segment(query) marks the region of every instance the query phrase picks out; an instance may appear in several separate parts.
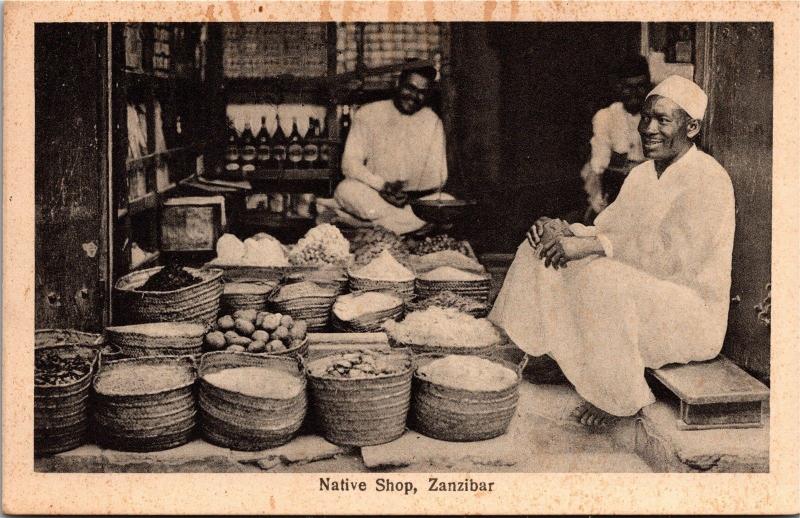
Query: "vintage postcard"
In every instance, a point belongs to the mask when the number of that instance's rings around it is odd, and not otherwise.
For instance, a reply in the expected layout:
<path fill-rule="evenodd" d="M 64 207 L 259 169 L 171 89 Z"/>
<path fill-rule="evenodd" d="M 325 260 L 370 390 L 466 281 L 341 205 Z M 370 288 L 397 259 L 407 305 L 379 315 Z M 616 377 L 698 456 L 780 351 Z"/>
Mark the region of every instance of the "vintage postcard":
<path fill-rule="evenodd" d="M 3 352 L 3 512 L 10 514 L 780 514 L 800 513 L 800 455 L 798 451 L 798 194 L 800 5 L 793 2 L 636 2 L 432 1 L 10 2 L 4 3 Z"/>

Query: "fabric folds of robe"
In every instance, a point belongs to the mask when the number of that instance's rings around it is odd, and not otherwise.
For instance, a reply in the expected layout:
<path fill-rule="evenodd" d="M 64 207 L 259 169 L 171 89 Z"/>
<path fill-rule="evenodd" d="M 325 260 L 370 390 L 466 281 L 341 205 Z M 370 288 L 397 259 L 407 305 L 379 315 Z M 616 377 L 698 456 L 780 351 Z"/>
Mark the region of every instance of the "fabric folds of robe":
<path fill-rule="evenodd" d="M 645 162 L 631 172 L 616 201 L 597 217 L 594 227 L 572 226 L 577 236 L 597 236 L 606 251 L 606 257 L 595 256 L 572 262 L 565 269 L 546 268 L 527 242 L 521 244 L 489 318 L 506 331 L 512 341 L 531 355 L 551 354 L 582 397 L 604 411 L 620 416 L 631 415 L 654 400 L 644 378 L 644 367 L 657 368 L 668 363 L 680 363 L 710 359 L 720 353 L 727 324 L 731 260 L 735 217 L 732 185 L 726 171 L 711 157 L 693 147 L 658 178 L 652 162 Z"/>

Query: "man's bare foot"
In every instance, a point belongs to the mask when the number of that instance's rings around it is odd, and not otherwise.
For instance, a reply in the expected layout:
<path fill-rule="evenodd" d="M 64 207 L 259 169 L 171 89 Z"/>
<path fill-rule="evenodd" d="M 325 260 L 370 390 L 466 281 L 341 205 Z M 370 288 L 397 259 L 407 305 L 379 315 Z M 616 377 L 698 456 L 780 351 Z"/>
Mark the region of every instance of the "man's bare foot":
<path fill-rule="evenodd" d="M 572 417 L 585 426 L 592 427 L 607 427 L 619 418 L 600 409 L 588 402 L 584 402 L 572 412 L 571 417 Z"/>

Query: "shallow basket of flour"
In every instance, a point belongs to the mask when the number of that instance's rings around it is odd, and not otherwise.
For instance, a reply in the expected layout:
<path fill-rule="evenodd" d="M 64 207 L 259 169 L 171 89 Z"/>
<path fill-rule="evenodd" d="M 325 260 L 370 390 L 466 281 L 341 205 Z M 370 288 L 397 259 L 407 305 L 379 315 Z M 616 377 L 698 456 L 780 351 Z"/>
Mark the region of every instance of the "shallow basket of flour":
<path fill-rule="evenodd" d="M 349 349 L 329 354 L 308 363 L 306 367 L 313 421 L 323 436 L 332 443 L 348 446 L 367 446 L 387 443 L 398 438 L 404 433 L 410 404 L 411 390 L 412 362 L 407 351 Z M 351 375 L 358 367 L 358 372 Z"/>
<path fill-rule="evenodd" d="M 397 294 L 391 291 L 374 292 L 370 291 L 353 293 L 339 296 L 332 309 L 331 318 L 333 327 L 344 332 L 372 332 L 381 331 L 383 323 L 388 320 L 395 320 L 403 315 L 404 307 L 404 302 Z"/>
<path fill-rule="evenodd" d="M 354 292 L 361 291 L 392 291 L 396 293 L 406 302 L 412 301 L 414 295 L 415 273 L 403 265 L 393 257 L 389 251 L 385 250 L 365 266 L 348 268 L 348 274 L 350 291 Z"/>
<path fill-rule="evenodd" d="M 183 268 L 187 272 L 200 279 L 198 283 L 180 289 L 168 291 L 141 291 L 137 289 L 144 285 L 150 277 L 160 271 L 162 266 L 130 273 L 120 278 L 115 285 L 115 295 L 118 299 L 121 307 L 126 309 L 122 315 L 126 324 L 133 324 L 155 322 L 168 322 L 195 321 L 209 324 L 214 322 L 218 315 L 223 287 L 221 278 L 223 273 L 220 269 L 203 269 Z"/>
<path fill-rule="evenodd" d="M 306 415 L 307 403 L 305 376 L 298 361 L 293 358 L 256 355 L 245 353 L 212 352 L 204 355 L 200 361 L 198 395 L 200 410 L 200 422 L 202 434 L 212 443 L 235 450 L 254 451 L 275 447 L 289 442 L 298 432 Z"/>
<path fill-rule="evenodd" d="M 330 317 L 331 309 L 336 299 L 336 293 L 333 289 L 321 286 L 309 281 L 305 281 L 297 283 L 286 284 L 272 294 L 268 303 L 268 309 L 289 316 L 296 320 L 305 320 L 309 331 L 318 331 L 327 327 Z"/>
<path fill-rule="evenodd" d="M 519 385 L 524 364 L 518 365 L 503 360 L 461 355 L 423 355 L 415 358 L 415 368 L 412 384 L 412 400 L 409 421 L 411 428 L 429 437 L 449 441 L 475 441 L 489 439 L 502 435 L 506 432 L 515 413 L 519 397 Z"/>
<path fill-rule="evenodd" d="M 118 347 L 123 355 L 128 357 L 197 355 L 202 353 L 203 338 L 206 331 L 206 325 L 194 322 L 156 322 L 158 323 L 138 324 L 122 326 L 112 326 L 106 328 L 106 339 L 107 343 Z"/>
<path fill-rule="evenodd" d="M 160 356 L 118 360 L 101 366 L 93 381 L 95 400 L 93 414 L 94 436 L 101 446 L 124 451 L 155 451 L 173 448 L 189 442 L 194 432 L 196 413 L 195 401 L 193 388 L 196 376 L 195 364 L 192 358 Z"/>

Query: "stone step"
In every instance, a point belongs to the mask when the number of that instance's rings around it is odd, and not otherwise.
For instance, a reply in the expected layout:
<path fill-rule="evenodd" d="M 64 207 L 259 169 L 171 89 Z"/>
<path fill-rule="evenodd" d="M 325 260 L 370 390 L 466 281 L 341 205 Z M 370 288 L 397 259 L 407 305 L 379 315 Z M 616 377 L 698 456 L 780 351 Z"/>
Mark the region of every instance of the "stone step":
<path fill-rule="evenodd" d="M 697 472 L 747 473 L 751 472 L 764 473 L 769 472 L 769 431 L 768 418 L 763 428 L 682 430 L 676 425 L 680 412 L 679 405 L 664 401 L 659 401 L 643 409 L 636 421 L 635 451 L 655 472 L 664 473 Z"/>
<path fill-rule="evenodd" d="M 685 430 L 720 428 L 764 427 L 765 406 L 769 398 L 769 388 L 748 374 L 724 356 L 719 356 L 713 360 L 684 364 L 672 364 L 651 371 L 652 376 L 676 396 L 680 401 L 678 427 Z"/>

